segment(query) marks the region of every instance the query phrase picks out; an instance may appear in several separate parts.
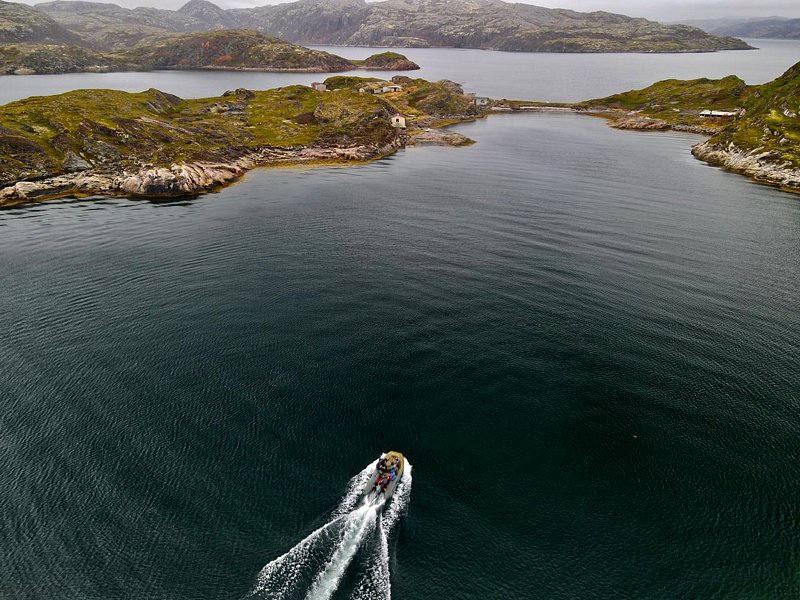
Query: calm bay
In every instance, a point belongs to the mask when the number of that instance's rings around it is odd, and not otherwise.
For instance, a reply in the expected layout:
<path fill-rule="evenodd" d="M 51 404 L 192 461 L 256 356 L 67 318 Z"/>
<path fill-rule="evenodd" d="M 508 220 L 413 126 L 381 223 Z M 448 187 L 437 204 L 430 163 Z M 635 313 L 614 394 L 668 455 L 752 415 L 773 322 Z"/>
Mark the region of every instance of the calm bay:
<path fill-rule="evenodd" d="M 0 403 L 0 539 L 0 596 L 14 598 L 240 598 L 253 592 L 259 570 L 326 522 L 353 476 L 385 449 L 403 450 L 414 467 L 414 490 L 388 543 L 392 598 L 399 600 L 439 598 L 791 598 L 800 595 L 797 481 L 800 477 L 800 199 L 695 161 L 688 152 L 697 135 L 615 131 L 602 120 L 574 115 L 500 115 L 454 128 L 478 142 L 467 148 L 412 148 L 371 164 L 345 168 L 259 170 L 219 193 L 171 203 L 105 198 L 63 200 L 0 211 Z M 769 80 L 800 59 L 800 42 L 758 42 L 764 51 L 690 55 L 531 55 L 452 50 L 407 50 L 427 78 L 449 77 L 487 95 L 562 100 L 595 97 L 669 77 L 740 75 L 752 83 Z M 163 89 L 186 97 L 308 81 L 321 76 L 238 73 L 156 73 L 8 77 L 4 100 L 80 86 Z M 358 583 L 372 563 L 362 548 L 340 581 L 333 598 L 361 598 Z"/>

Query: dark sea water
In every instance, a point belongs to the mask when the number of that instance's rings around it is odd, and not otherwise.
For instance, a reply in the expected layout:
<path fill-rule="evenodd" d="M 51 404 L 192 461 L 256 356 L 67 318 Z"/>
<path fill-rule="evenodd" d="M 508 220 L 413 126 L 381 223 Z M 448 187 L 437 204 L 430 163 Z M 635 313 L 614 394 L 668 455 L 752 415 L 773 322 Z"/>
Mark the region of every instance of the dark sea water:
<path fill-rule="evenodd" d="M 222 192 L 187 201 L 156 203 L 119 199 L 65 200 L 0 212 L 0 598 L 238 599 L 252 593 L 260 570 L 326 522 L 347 492 L 348 482 L 385 449 L 403 450 L 413 465 L 413 488 L 387 541 L 392 599 L 447 598 L 797 598 L 800 594 L 800 282 L 800 199 L 697 162 L 688 154 L 694 135 L 618 132 L 587 116 L 503 115 L 457 129 L 479 141 L 469 148 L 413 148 L 372 164 L 348 168 L 260 170 Z M 377 530 L 369 528 L 332 598 L 387 597 L 353 592 L 374 564 Z"/>

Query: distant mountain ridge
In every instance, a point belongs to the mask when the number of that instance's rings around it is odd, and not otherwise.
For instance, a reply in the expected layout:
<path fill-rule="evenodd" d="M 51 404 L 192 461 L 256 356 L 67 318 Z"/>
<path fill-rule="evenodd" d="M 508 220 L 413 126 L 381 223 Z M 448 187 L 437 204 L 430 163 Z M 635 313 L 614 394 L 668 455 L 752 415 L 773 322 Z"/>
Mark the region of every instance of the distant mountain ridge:
<path fill-rule="evenodd" d="M 52 74 L 70 72 L 146 71 L 158 69 L 195 70 L 201 69 L 281 71 L 329 73 L 359 69 L 393 71 L 419 69 L 418 65 L 402 55 L 394 53 L 376 54 L 364 60 L 352 61 L 334 54 L 297 45 L 250 30 L 225 29 L 181 34 L 162 34 L 146 38 L 136 45 L 120 50 L 105 52 L 74 45 L 46 44 L 12 44 L 0 45 L 0 74 Z"/>
<path fill-rule="evenodd" d="M 732 35 L 753 38 L 794 39 L 800 39 L 800 18 L 794 19 L 771 18 L 762 20 L 750 21 L 720 28 L 718 29 L 721 35 Z"/>
<path fill-rule="evenodd" d="M 61 25 L 48 15 L 29 6 L 23 4 L 0 1 L 0 43 L 31 43 L 80 45 L 85 43 L 80 37 Z"/>
<path fill-rule="evenodd" d="M 522 51 L 563 52 L 697 52 L 750 48 L 742 41 L 734 38 L 713 36 L 697 28 L 684 25 L 665 25 L 642 19 L 604 12 L 585 13 L 491 0 L 390 0 L 368 3 L 363 0 L 306 0 L 246 9 L 223 9 L 207 0 L 192 0 L 176 11 L 152 8 L 126 9 L 112 4 L 60 1 L 36 4 L 37 9 L 98 48 L 111 49 L 127 46 L 159 31 L 175 33 L 236 28 L 251 29 L 296 43 L 354 46 L 437 46 Z"/>

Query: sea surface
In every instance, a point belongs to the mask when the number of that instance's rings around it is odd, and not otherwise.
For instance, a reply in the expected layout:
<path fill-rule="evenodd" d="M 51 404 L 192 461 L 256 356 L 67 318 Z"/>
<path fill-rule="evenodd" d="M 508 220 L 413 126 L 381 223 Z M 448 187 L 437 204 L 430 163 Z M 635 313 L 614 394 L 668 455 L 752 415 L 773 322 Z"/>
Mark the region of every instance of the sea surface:
<path fill-rule="evenodd" d="M 14 599 L 205 599 L 286 598 L 431 599 L 800 598 L 800 198 L 703 164 L 688 153 L 697 135 L 614 131 L 602 120 L 578 115 L 500 115 L 455 128 L 478 142 L 467 148 L 412 148 L 371 164 L 342 168 L 258 170 L 220 193 L 170 203 L 108 198 L 69 199 L 0 211 L 0 597 Z M 359 486 L 378 454 L 401 449 L 413 466 L 413 481 L 384 513 L 357 506 Z M 555 98 L 605 94 L 608 88 L 572 81 L 548 91 Z M 179 74 L 205 86 L 234 87 L 228 74 Z M 515 96 L 516 77 L 491 83 Z M 491 76 L 475 63 L 476 80 Z M 611 78 L 620 57 L 605 64 Z"/>

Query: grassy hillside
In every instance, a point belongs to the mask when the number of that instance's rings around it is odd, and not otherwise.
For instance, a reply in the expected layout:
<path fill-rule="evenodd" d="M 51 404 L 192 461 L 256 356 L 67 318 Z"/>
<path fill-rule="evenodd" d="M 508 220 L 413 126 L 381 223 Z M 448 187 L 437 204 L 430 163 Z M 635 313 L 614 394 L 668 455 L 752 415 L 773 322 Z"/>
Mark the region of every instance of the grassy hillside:
<path fill-rule="evenodd" d="M 54 96 L 29 98 L 0 107 L 0 187 L 19 181 L 44 178 L 76 170 L 94 170 L 117 173 L 124 169 L 138 170 L 147 165 L 166 166 L 176 163 L 211 162 L 225 163 L 264 149 L 352 147 L 357 146 L 381 147 L 397 141 L 398 131 L 391 126 L 390 116 L 399 110 L 405 113 L 410 123 L 430 125 L 441 115 L 469 117 L 475 113 L 470 100 L 453 82 L 434 82 L 405 78 L 402 91 L 378 95 L 358 92 L 359 87 L 381 80 L 344 76 L 327 79 L 333 91 L 319 92 L 305 86 L 293 86 L 263 91 L 236 90 L 214 98 L 184 99 L 155 90 L 133 93 L 111 90 L 80 90 Z"/>
<path fill-rule="evenodd" d="M 293 86 L 265 91 L 251 92 L 243 90 L 220 97 L 186 100 L 155 90 L 137 93 L 108 90 L 81 90 L 54 96 L 29 98 L 0 107 L 0 184 L 67 172 L 76 162 L 97 168 L 147 164 L 166 165 L 179 161 L 225 160 L 264 146 L 283 147 L 338 144 L 381 144 L 395 135 L 389 121 L 390 107 L 380 98 L 347 90 L 333 93 L 317 92 L 305 86 Z"/>
<path fill-rule="evenodd" d="M 747 152 L 758 152 L 774 162 L 784 162 L 796 169 L 800 167 L 800 63 L 797 63 L 779 78 L 767 84 L 751 87 L 743 106 L 744 114 L 715 136 L 708 141 L 713 145 L 724 147 L 732 143 L 735 147 Z"/>
<path fill-rule="evenodd" d="M 750 89 L 742 79 L 732 75 L 718 80 L 703 78 L 692 80 L 664 80 L 642 89 L 628 91 L 610 96 L 586 101 L 575 105 L 580 108 L 590 110 L 615 110 L 632 112 L 673 124 L 715 126 L 720 126 L 727 122 L 700 117 L 702 110 L 713 110 L 732 111 L 741 107 L 750 93 Z"/>

